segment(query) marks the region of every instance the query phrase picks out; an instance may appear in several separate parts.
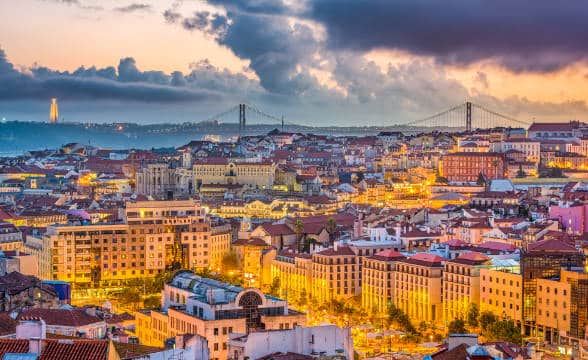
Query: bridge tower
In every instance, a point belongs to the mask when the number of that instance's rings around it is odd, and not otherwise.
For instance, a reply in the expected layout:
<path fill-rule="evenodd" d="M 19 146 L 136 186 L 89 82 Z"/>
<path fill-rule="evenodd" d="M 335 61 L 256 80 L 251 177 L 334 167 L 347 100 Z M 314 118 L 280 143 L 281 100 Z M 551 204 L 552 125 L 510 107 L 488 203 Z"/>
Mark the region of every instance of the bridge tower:
<path fill-rule="evenodd" d="M 245 130 L 246 122 L 246 104 L 239 104 L 239 131 Z"/>
<path fill-rule="evenodd" d="M 466 132 L 471 132 L 472 130 L 472 103 L 468 101 L 466 103 Z"/>

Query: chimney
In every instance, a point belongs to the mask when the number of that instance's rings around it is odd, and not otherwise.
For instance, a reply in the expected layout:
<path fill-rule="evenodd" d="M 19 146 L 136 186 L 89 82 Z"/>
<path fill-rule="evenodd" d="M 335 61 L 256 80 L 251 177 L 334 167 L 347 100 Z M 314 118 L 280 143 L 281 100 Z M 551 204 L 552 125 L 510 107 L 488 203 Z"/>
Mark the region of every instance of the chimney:
<path fill-rule="evenodd" d="M 336 252 L 338 249 L 338 245 L 339 241 L 334 241 L 333 246 L 334 251 Z"/>
<path fill-rule="evenodd" d="M 40 354 L 41 351 L 42 341 L 46 336 L 46 324 L 42 319 L 38 318 L 22 318 L 16 328 L 16 338 L 29 340 L 29 353 L 36 354 Z"/>
<path fill-rule="evenodd" d="M 400 242 L 401 236 L 401 227 L 399 223 L 398 223 L 395 228 L 395 240 L 398 242 Z"/>

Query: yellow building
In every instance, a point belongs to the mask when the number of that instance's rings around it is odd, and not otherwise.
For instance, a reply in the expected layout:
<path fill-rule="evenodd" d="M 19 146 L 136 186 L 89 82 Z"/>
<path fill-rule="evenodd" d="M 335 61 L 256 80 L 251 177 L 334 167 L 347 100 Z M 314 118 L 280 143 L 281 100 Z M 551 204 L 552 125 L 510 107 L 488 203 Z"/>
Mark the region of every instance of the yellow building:
<path fill-rule="evenodd" d="M 259 282 L 262 276 L 262 253 L 267 249 L 271 249 L 271 245 L 268 244 L 263 240 L 259 238 L 250 238 L 246 239 L 239 239 L 232 243 L 232 247 L 237 255 L 242 272 L 249 283 L 248 285 L 253 286 L 257 284 L 259 287 Z"/>
<path fill-rule="evenodd" d="M 231 235 L 229 226 L 211 222 L 197 202 L 190 200 L 184 201 L 149 201 L 126 204 L 126 222 L 117 224 L 67 225 L 49 226 L 42 242 L 50 245 L 45 250 L 50 254 L 51 264 L 50 279 L 70 281 L 74 288 L 73 296 L 92 296 L 84 291 L 88 289 L 117 287 L 134 278 L 152 277 L 176 264 L 186 268 L 210 268 L 219 262 L 225 252 L 229 251 Z"/>
<path fill-rule="evenodd" d="M 520 273 L 512 272 L 505 270 L 480 269 L 480 312 L 487 311 L 494 313 L 497 317 L 510 319 L 520 324 L 522 317 L 522 277 Z"/>
<path fill-rule="evenodd" d="M 585 338 L 588 324 L 588 310 L 586 303 L 588 296 L 588 273 L 582 268 L 561 268 L 559 279 L 537 279 L 537 307 L 536 322 L 538 333 L 542 338 L 551 343 L 573 345 Z"/>
<path fill-rule="evenodd" d="M 564 281 L 547 279 L 537 279 L 537 284 L 536 325 L 539 334 L 543 334 L 544 338 L 552 343 L 556 342 L 559 337 L 560 330 L 568 335 L 570 331 L 571 309 L 571 285 Z"/>
<path fill-rule="evenodd" d="M 292 253 L 284 251 L 278 254 L 271 262 L 271 274 L 270 285 L 277 277 L 280 285 L 279 296 L 286 299 L 300 299 L 304 296 L 308 297 L 311 296 L 312 282 L 312 259 L 311 255 L 307 254 Z"/>
<path fill-rule="evenodd" d="M 366 310 L 381 313 L 387 313 L 389 304 L 394 302 L 395 292 L 394 294 L 395 285 L 394 270 L 398 261 L 406 258 L 401 254 L 392 250 L 385 250 L 368 257 L 363 257 L 362 278 L 362 308 Z"/>
<path fill-rule="evenodd" d="M 256 219 L 272 219 L 276 220 L 281 219 L 287 216 L 292 216 L 306 214 L 314 214 L 313 207 L 309 206 L 305 201 L 298 199 L 275 199 L 270 202 L 266 202 L 259 200 L 255 200 L 247 203 L 241 201 L 225 202 L 215 209 L 211 209 L 211 213 L 223 217 L 228 217 L 239 218 L 246 217 Z"/>
<path fill-rule="evenodd" d="M 481 253 L 473 252 L 468 252 L 462 254 L 455 259 L 447 261 L 444 266 L 443 281 L 443 314 L 446 325 L 454 319 L 467 319 L 467 315 L 468 311 L 472 305 L 480 309 L 480 270 L 490 262 L 489 258 Z"/>
<path fill-rule="evenodd" d="M 394 284 L 394 292 L 395 296 L 394 301 L 395 305 L 405 312 L 410 318 L 416 321 L 436 322 L 440 322 L 442 318 L 442 286 L 443 258 L 436 255 L 424 253 L 419 253 L 407 259 L 401 260 L 396 264 Z"/>
<path fill-rule="evenodd" d="M 275 164 L 269 161 L 257 162 L 242 162 L 230 160 L 226 158 L 204 158 L 193 162 L 192 169 L 193 183 L 196 189 L 199 189 L 202 184 L 237 184 L 246 185 L 253 188 L 271 189 L 273 185 L 275 176 Z"/>
<path fill-rule="evenodd" d="M 334 299 L 343 299 L 352 297 L 360 293 L 360 260 L 349 246 L 334 245 L 336 247 L 327 249 L 312 255 L 312 263 L 311 294 L 313 301 L 320 303 L 330 301 Z"/>

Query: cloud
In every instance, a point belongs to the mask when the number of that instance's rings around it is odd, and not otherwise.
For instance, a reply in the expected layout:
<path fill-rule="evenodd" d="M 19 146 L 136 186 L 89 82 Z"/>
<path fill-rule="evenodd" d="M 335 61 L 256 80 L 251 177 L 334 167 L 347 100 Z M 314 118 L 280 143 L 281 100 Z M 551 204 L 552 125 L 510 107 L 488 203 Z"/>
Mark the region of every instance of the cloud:
<path fill-rule="evenodd" d="M 456 0 L 435 1 L 431 0 L 368 0 L 364 1 L 342 0 L 314 0 L 307 16 L 325 26 L 328 34 L 328 46 L 333 49 L 349 49 L 359 51 L 367 51 L 375 49 L 400 49 L 416 55 L 432 56 L 441 63 L 463 65 L 490 59 L 514 71 L 548 72 L 557 70 L 572 63 L 586 60 L 588 56 L 588 29 L 585 25 L 588 8 L 583 0 L 570 0 L 563 4 L 549 0 L 504 0 L 482 1 Z"/>
<path fill-rule="evenodd" d="M 113 10 L 118 12 L 127 13 L 135 12 L 140 11 L 148 11 L 152 10 L 152 6 L 150 4 L 142 3 L 133 3 L 126 6 L 118 7 L 114 8 Z"/>
<path fill-rule="evenodd" d="M 0 101 L 31 99 L 45 99 L 53 97 L 78 100 L 108 100 L 165 103 L 175 103 L 196 101 L 215 100 L 222 98 L 221 94 L 213 89 L 207 89 L 184 86 L 173 86 L 170 76 L 158 71 L 147 71 L 143 72 L 137 69 L 134 59 L 130 58 L 121 59 L 118 69 L 118 73 L 111 67 L 100 69 L 94 67 L 88 68 L 80 68 L 73 72 L 59 72 L 44 67 L 32 68 L 30 74 L 17 71 L 7 59 L 4 51 L 0 49 Z"/>

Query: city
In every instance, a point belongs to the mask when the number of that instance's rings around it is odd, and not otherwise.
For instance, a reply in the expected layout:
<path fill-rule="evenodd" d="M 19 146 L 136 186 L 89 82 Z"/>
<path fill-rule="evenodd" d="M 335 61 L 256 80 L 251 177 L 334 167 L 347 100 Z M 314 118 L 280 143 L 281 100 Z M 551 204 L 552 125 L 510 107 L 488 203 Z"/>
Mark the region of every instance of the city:
<path fill-rule="evenodd" d="M 585 96 L 588 61 L 586 49 L 588 7 L 576 0 L 562 6 L 548 2 L 473 2 L 305 0 L 228 0 L 127 2 L 115 0 L 24 0 L 0 5 L 0 360 L 526 360 L 588 359 L 588 105 Z"/>

